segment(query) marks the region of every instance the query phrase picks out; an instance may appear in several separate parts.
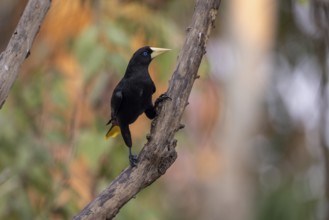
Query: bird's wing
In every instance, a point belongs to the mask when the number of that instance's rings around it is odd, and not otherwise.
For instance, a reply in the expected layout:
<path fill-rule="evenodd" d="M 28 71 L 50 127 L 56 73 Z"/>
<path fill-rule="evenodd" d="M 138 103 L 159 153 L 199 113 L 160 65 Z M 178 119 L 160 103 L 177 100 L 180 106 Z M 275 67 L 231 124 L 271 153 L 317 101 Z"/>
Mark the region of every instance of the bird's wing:
<path fill-rule="evenodd" d="M 107 125 L 111 123 L 113 123 L 112 124 L 106 135 L 106 139 L 110 138 L 108 137 L 113 137 L 117 136 L 120 132 L 120 127 L 119 129 L 118 123 L 116 119 L 117 113 L 119 109 L 122 102 L 123 97 L 123 93 L 121 89 L 115 89 L 112 96 L 111 101 L 111 118 L 107 124 Z"/>
<path fill-rule="evenodd" d="M 123 93 L 121 89 L 117 89 L 119 90 L 115 90 L 112 96 L 111 103 L 111 114 L 112 118 L 115 118 L 121 105 L 123 98 Z"/>

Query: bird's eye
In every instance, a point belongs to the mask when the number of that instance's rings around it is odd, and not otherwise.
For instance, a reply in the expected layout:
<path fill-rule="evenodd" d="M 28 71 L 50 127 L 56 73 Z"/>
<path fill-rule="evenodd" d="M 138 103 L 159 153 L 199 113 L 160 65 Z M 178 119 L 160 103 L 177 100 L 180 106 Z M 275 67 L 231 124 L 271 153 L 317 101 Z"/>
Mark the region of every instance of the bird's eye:
<path fill-rule="evenodd" d="M 145 51 L 143 52 L 143 56 L 146 56 L 144 57 L 148 56 L 148 52 L 146 51 Z"/>

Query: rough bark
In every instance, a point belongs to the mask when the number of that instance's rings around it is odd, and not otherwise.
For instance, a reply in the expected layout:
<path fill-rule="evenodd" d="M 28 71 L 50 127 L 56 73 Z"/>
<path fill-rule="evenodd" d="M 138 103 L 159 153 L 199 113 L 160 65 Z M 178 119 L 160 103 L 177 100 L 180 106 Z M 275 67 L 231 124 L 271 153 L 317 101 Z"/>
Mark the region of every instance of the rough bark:
<path fill-rule="evenodd" d="M 220 4 L 220 0 L 197 0 L 191 24 L 187 29 L 187 34 L 186 39 L 178 59 L 176 69 L 173 74 L 169 84 L 167 95 L 172 98 L 162 103 L 158 110 L 159 114 L 157 118 L 152 122 L 151 131 L 147 142 L 139 155 L 139 162 L 137 167 L 131 168 L 127 168 L 96 198 L 90 203 L 79 213 L 73 218 L 74 220 L 101 219 L 112 219 L 126 203 L 144 188 L 151 184 L 167 171 L 166 170 L 173 164 L 177 156 L 175 149 L 176 145 L 175 134 L 182 126 L 180 122 L 190 94 L 194 81 L 197 77 L 197 72 L 203 56 L 206 52 L 205 47 L 207 41 L 214 24 L 218 9 Z"/>
<path fill-rule="evenodd" d="M 30 0 L 27 5 L 14 33 L 11 38 L 5 51 L 0 54 L 0 109 L 1 109 L 17 76 L 18 76 L 20 67 L 24 61 L 29 55 L 32 44 L 38 32 L 51 3 L 51 0 Z"/>

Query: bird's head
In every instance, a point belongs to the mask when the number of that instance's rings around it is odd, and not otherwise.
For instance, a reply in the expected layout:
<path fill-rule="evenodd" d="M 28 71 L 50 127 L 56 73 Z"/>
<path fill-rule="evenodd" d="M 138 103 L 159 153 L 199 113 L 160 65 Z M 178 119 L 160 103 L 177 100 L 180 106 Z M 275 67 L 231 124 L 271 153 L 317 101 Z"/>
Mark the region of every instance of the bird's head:
<path fill-rule="evenodd" d="M 136 64 L 140 64 L 149 65 L 153 58 L 154 58 L 159 55 L 168 51 L 172 49 L 160 48 L 146 46 L 137 50 L 132 57 L 130 62 L 132 62 Z"/>

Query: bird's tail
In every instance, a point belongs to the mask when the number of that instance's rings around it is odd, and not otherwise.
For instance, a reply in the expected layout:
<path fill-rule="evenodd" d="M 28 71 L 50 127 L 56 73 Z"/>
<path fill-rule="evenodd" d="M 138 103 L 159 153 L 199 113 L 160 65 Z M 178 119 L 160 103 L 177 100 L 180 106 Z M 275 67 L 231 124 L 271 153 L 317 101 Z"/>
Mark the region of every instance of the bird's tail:
<path fill-rule="evenodd" d="M 113 138 L 117 136 L 119 133 L 120 135 L 120 127 L 116 125 L 114 125 L 112 124 L 110 128 L 106 134 L 105 139 L 107 139 L 111 137 L 113 137 Z"/>

